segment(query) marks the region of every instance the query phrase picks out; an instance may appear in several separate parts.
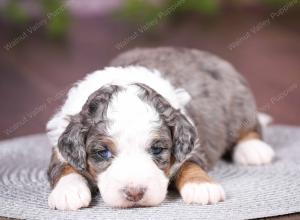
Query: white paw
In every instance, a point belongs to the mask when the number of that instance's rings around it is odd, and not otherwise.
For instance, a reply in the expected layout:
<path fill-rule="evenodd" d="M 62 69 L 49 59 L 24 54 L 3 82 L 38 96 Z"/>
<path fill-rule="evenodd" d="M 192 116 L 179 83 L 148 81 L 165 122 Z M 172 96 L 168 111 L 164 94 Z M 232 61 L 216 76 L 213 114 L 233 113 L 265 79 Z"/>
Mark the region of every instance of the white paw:
<path fill-rule="evenodd" d="M 251 140 L 247 140 L 240 143 L 236 146 L 234 151 L 233 158 L 235 163 L 237 163 L 245 165 L 258 165 L 267 164 L 271 162 L 275 154 L 274 151 L 269 145 L 262 141 L 257 139 L 253 139 Z"/>
<path fill-rule="evenodd" d="M 48 199 L 48 203 L 49 207 L 53 209 L 66 210 L 76 210 L 82 207 L 86 207 L 90 204 L 91 198 L 91 193 L 86 181 L 81 175 L 74 173 L 62 177 L 57 184 L 50 194 Z"/>
<path fill-rule="evenodd" d="M 220 185 L 216 183 L 210 183 L 206 182 L 208 183 L 187 183 L 181 188 L 180 193 L 184 201 L 185 202 L 189 204 L 192 203 L 196 203 L 204 205 L 209 204 L 214 204 L 221 201 L 224 201 L 225 197 L 225 193 L 221 185 Z"/>

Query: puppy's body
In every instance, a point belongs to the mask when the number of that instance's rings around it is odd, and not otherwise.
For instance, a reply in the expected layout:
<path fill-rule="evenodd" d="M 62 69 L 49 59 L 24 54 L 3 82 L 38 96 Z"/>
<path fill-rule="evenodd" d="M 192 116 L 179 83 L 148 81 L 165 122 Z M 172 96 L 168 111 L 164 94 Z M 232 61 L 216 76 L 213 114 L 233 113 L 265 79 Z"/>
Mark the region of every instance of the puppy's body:
<path fill-rule="evenodd" d="M 187 91 L 190 96 L 190 100 L 185 107 L 187 113 L 191 118 L 197 127 L 201 149 L 205 151 L 205 156 L 207 159 L 207 164 L 200 164 L 206 168 L 211 168 L 214 163 L 228 150 L 233 147 L 242 136 L 248 132 L 255 131 L 260 132 L 260 125 L 257 119 L 256 107 L 254 99 L 245 79 L 227 62 L 207 52 L 182 48 L 178 49 L 172 48 L 160 48 L 158 49 L 135 49 L 120 55 L 111 62 L 111 66 L 127 66 L 136 65 L 158 70 L 162 75 L 162 77 L 168 80 L 177 88 L 182 88 Z M 194 162 L 198 162 L 200 155 L 196 151 L 193 157 Z"/>
<path fill-rule="evenodd" d="M 261 141 L 260 126 L 257 119 L 255 102 L 245 80 L 237 73 L 231 65 L 217 57 L 208 53 L 189 49 L 158 48 L 156 49 L 136 49 L 120 55 L 111 62 L 111 67 L 90 74 L 71 89 L 65 103 L 55 116 L 50 120 L 47 126 L 49 137 L 54 149 L 48 173 L 50 182 L 54 188 L 49 198 L 50 207 L 61 209 L 76 209 L 87 206 L 91 199 L 90 192 L 87 186 L 87 180 L 98 185 L 104 201 L 113 206 L 122 207 L 157 205 L 165 198 L 168 183 L 172 177 L 185 202 L 202 204 L 215 203 L 224 199 L 225 195 L 221 186 L 213 181 L 206 173 L 226 151 L 230 151 L 236 145 L 233 157 L 236 162 L 243 164 L 262 164 L 270 162 L 273 156 L 273 150 Z M 72 180 L 75 184 L 72 188 L 67 187 Z"/>

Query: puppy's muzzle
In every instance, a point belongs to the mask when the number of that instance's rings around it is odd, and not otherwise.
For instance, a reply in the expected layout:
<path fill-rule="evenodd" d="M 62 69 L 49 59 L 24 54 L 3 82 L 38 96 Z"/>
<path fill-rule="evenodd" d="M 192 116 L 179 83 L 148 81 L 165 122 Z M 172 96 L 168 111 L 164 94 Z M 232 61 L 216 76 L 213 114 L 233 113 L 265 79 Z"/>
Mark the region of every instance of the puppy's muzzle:
<path fill-rule="evenodd" d="M 122 189 L 122 192 L 125 199 L 132 202 L 137 202 L 141 200 L 143 198 L 146 191 L 146 187 L 126 187 Z"/>

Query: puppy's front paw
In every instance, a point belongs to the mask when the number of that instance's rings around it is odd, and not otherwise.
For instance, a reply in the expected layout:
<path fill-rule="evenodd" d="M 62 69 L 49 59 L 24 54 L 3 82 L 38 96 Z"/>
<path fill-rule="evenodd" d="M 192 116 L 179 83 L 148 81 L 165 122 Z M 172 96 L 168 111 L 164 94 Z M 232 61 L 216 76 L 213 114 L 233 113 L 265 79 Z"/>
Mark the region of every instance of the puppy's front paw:
<path fill-rule="evenodd" d="M 66 210 L 76 210 L 82 207 L 86 207 L 90 204 L 91 200 L 91 193 L 86 181 L 81 175 L 74 173 L 62 177 L 57 184 L 49 196 L 48 201 L 49 207 L 53 209 Z"/>
<path fill-rule="evenodd" d="M 201 183 L 187 183 L 181 188 L 180 193 L 184 201 L 185 202 L 189 204 L 191 203 L 195 203 L 204 205 L 209 204 L 214 204 L 218 202 L 223 201 L 225 198 L 225 193 L 221 185 L 220 185 L 216 183 L 205 182 Z"/>

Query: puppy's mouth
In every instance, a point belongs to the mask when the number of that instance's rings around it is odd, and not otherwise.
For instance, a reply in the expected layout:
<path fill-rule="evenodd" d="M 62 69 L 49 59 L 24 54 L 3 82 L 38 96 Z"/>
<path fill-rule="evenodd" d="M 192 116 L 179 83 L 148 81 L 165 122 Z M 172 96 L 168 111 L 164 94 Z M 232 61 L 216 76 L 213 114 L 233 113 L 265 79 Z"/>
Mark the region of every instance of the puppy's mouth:
<path fill-rule="evenodd" d="M 119 192 L 122 195 L 123 199 L 123 204 L 120 205 L 120 208 L 133 208 L 144 207 L 148 205 L 145 205 L 144 197 L 146 190 L 145 188 L 135 189 L 137 188 L 126 188 L 119 190 Z"/>
<path fill-rule="evenodd" d="M 107 204 L 114 208 L 125 209 L 133 208 L 150 207 L 158 206 L 161 204 L 159 203 L 153 203 L 153 202 L 148 200 L 149 198 L 147 194 L 144 192 L 148 191 L 144 189 L 137 191 L 135 194 L 135 191 L 131 192 L 134 195 L 129 194 L 128 196 L 128 190 L 120 189 L 119 188 L 118 192 L 120 196 L 118 201 L 114 203 L 112 202 L 108 202 Z M 105 198 L 104 201 L 105 203 Z"/>

